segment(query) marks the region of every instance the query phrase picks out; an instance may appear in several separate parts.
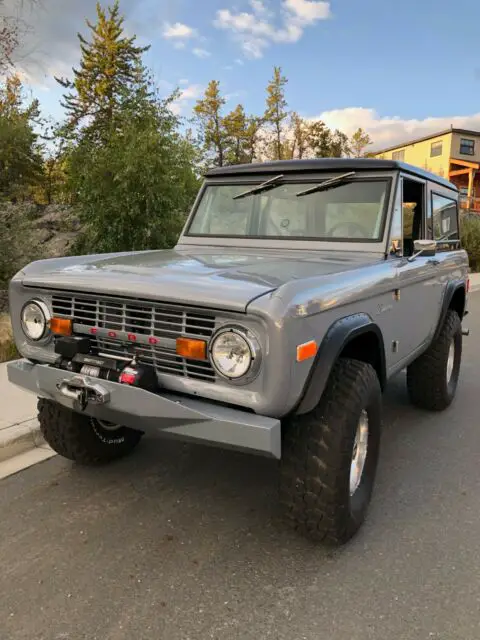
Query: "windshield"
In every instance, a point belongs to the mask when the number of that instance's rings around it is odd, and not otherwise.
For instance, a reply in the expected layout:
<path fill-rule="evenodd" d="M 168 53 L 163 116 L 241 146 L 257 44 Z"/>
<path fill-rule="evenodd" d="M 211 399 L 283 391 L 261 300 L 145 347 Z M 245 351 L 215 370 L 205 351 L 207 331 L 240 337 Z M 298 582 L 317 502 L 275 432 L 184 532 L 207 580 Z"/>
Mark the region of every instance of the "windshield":
<path fill-rule="evenodd" d="M 256 238 L 286 238 L 359 241 L 375 241 L 381 239 L 386 199 L 389 185 L 388 180 L 377 180 L 371 179 L 339 184 L 325 191 L 318 191 L 307 195 L 297 196 L 319 183 L 289 183 L 276 185 L 269 190 L 239 199 L 234 197 L 246 192 L 246 184 L 216 185 L 207 186 L 186 235 Z"/>

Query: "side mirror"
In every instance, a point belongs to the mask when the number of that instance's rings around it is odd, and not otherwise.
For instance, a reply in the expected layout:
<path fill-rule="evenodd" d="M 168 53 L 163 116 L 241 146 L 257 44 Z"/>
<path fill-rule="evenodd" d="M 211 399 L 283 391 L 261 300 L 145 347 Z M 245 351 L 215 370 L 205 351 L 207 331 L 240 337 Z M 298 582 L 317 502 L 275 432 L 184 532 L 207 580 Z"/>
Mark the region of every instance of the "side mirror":
<path fill-rule="evenodd" d="M 436 255 L 436 251 L 437 245 L 435 240 L 427 239 L 414 240 L 414 253 L 418 255 L 422 254 L 423 256 L 428 257 L 432 257 Z"/>

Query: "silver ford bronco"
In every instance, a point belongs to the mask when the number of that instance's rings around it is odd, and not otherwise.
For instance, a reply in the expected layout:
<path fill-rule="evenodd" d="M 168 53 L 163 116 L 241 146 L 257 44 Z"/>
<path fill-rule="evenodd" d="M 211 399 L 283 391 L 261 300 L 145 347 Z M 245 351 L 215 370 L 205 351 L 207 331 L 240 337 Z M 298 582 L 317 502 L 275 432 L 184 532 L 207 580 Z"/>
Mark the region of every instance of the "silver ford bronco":
<path fill-rule="evenodd" d="M 62 258 L 30 263 L 11 280 L 10 305 L 16 344 L 24 359 L 8 364 L 9 381 L 39 396 L 39 420 L 45 440 L 61 455 L 85 465 L 109 461 L 130 452 L 144 436 L 162 435 L 260 454 L 280 460 L 280 498 L 285 514 L 294 527 L 315 540 L 338 545 L 347 542 L 362 525 L 371 497 L 379 454 L 383 390 L 389 378 L 405 368 L 409 396 L 416 406 L 435 411 L 446 409 L 454 398 L 459 377 L 468 287 L 468 257 L 459 244 L 458 190 L 444 179 L 405 164 L 386 160 L 324 159 L 253 164 L 210 170 L 175 249 Z"/>

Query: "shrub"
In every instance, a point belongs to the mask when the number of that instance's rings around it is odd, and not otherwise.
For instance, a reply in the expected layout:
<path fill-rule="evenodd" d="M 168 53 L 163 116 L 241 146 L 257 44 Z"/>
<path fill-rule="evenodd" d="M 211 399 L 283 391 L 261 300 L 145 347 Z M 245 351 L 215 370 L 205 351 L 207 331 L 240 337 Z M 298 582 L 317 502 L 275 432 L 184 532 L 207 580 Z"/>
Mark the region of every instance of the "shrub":
<path fill-rule="evenodd" d="M 469 256 L 470 266 L 473 271 L 480 271 L 480 216 L 469 216 L 462 217 L 461 224 L 461 239 L 463 247 L 467 252 Z"/>
<path fill-rule="evenodd" d="M 19 355 L 14 344 L 9 316 L 0 316 L 0 362 L 5 362 L 19 357 Z"/>

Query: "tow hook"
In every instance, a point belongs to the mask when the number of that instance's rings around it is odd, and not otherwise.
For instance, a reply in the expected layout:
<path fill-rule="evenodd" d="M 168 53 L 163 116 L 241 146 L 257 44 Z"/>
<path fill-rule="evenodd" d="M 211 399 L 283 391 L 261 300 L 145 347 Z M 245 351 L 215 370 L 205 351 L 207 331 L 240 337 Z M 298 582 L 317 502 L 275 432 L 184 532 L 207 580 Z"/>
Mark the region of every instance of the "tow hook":
<path fill-rule="evenodd" d="M 88 404 L 101 405 L 108 403 L 110 399 L 110 392 L 96 382 L 91 382 L 88 378 L 78 377 L 73 378 L 65 379 L 61 382 L 57 384 L 57 388 L 60 394 L 70 401 L 72 408 L 77 411 L 83 412 L 86 408 Z"/>

